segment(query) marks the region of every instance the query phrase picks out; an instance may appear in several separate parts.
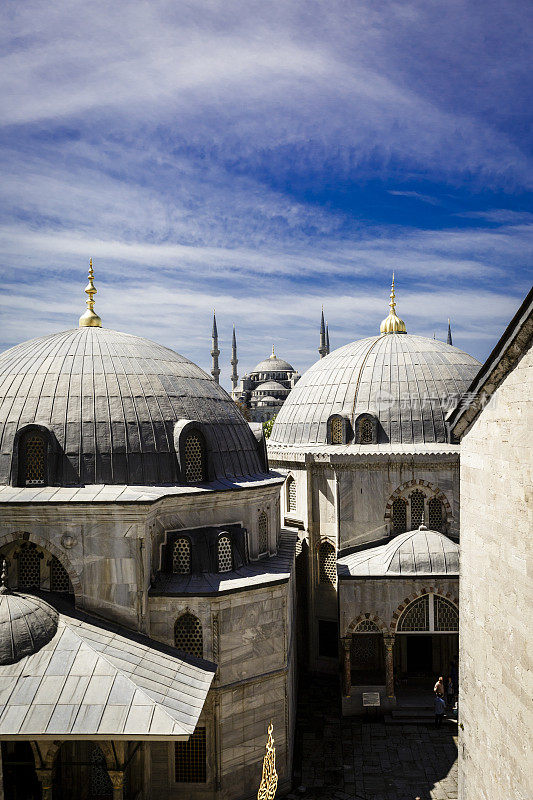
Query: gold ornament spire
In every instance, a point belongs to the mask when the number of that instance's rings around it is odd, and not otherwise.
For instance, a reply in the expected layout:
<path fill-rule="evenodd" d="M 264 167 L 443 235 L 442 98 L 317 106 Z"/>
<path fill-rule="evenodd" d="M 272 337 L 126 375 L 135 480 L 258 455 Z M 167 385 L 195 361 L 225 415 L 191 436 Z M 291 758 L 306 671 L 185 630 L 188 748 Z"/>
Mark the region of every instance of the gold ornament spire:
<path fill-rule="evenodd" d="M 271 358 L 276 358 L 275 351 L 275 347 L 273 343 L 272 348 L 272 353 L 270 357 Z"/>
<path fill-rule="evenodd" d="M 98 292 L 94 285 L 94 276 L 92 262 L 92 257 L 89 264 L 88 281 L 89 281 L 85 291 L 88 297 L 86 304 L 88 308 L 79 320 L 79 327 L 102 327 L 101 319 L 94 311 L 94 295 Z"/>
<path fill-rule="evenodd" d="M 273 734 L 273 725 L 271 721 L 268 730 L 268 734 L 266 746 L 266 753 L 263 760 L 263 767 L 261 783 L 257 795 L 258 800 L 274 800 L 276 793 L 278 781 L 278 777 L 275 766 L 275 751 Z"/>
<path fill-rule="evenodd" d="M 397 316 L 395 309 L 396 305 L 395 298 L 395 291 L 394 272 L 392 278 L 392 282 L 389 305 L 390 309 L 389 315 L 381 322 L 380 329 L 380 334 L 401 333 L 406 333 L 406 327 L 404 321 Z"/>

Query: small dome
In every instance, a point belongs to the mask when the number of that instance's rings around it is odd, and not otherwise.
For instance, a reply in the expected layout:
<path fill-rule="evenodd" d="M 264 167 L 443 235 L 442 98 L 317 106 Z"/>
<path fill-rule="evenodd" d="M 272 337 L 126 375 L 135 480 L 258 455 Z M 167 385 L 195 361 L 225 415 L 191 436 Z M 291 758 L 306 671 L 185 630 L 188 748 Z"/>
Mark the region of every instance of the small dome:
<path fill-rule="evenodd" d="M 261 397 L 257 404 L 259 406 L 266 405 L 277 404 L 281 401 L 279 399 L 266 395 L 268 396 Z"/>
<path fill-rule="evenodd" d="M 339 558 L 339 574 L 383 576 L 392 574 L 421 575 L 459 575 L 459 545 L 440 532 L 426 529 L 423 525 L 419 529 L 396 536 L 388 543 Z"/>
<path fill-rule="evenodd" d="M 56 610 L 41 598 L 36 596 L 16 593 L 3 589 L 4 593 L 0 593 L 0 665 L 6 665 L 14 663 L 25 657 L 36 653 L 53 638 L 57 630 L 58 622 L 58 614 Z"/>

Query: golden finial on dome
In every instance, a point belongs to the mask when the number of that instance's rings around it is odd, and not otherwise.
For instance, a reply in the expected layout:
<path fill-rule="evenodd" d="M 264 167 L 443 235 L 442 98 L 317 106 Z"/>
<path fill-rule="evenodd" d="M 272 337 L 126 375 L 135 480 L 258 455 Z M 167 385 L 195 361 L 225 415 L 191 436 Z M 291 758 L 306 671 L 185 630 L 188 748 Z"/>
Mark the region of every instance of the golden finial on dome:
<path fill-rule="evenodd" d="M 404 321 L 398 317 L 395 311 L 395 290 L 394 273 L 393 271 L 389 306 L 390 308 L 390 314 L 381 322 L 380 329 L 380 334 L 399 333 L 406 333 L 406 327 Z"/>
<path fill-rule="evenodd" d="M 102 327 L 101 319 L 94 311 L 94 295 L 98 292 L 94 285 L 94 276 L 92 262 L 92 257 L 89 264 L 88 281 L 89 281 L 85 291 L 88 297 L 86 304 L 88 308 L 79 320 L 79 327 Z"/>
<path fill-rule="evenodd" d="M 275 347 L 273 343 L 272 348 L 272 353 L 270 357 L 271 358 L 276 358 L 275 351 Z"/>

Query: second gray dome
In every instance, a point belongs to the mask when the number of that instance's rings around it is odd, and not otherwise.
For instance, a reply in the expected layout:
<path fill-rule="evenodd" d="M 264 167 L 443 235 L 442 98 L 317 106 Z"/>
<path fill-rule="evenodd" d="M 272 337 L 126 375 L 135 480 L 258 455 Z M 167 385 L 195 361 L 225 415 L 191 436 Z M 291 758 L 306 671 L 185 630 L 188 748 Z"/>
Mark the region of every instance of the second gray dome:
<path fill-rule="evenodd" d="M 444 418 L 468 387 L 481 366 L 475 358 L 457 348 L 440 341 L 407 334 L 391 334 L 372 337 L 347 344 L 314 364 L 293 388 L 278 415 L 268 445 L 326 444 L 327 438 L 327 421 L 334 414 L 345 416 L 353 426 L 359 414 L 366 413 L 375 416 L 378 423 L 378 443 L 440 443 L 448 441 Z"/>

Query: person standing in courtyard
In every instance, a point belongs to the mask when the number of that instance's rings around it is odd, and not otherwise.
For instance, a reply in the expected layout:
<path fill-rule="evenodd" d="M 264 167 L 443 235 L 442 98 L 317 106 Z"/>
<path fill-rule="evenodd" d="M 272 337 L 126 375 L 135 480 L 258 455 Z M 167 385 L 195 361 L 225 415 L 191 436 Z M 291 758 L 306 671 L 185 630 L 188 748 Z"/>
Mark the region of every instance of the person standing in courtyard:
<path fill-rule="evenodd" d="M 445 691 L 444 680 L 442 676 L 440 676 L 434 687 L 434 692 L 436 696 L 444 697 Z"/>
<path fill-rule="evenodd" d="M 453 681 L 450 675 L 447 680 L 446 687 L 446 699 L 448 709 L 452 709 L 455 701 L 455 690 Z"/>
<path fill-rule="evenodd" d="M 444 717 L 445 707 L 445 703 L 444 698 L 440 695 L 436 693 L 435 700 L 435 727 L 440 728 Z"/>

